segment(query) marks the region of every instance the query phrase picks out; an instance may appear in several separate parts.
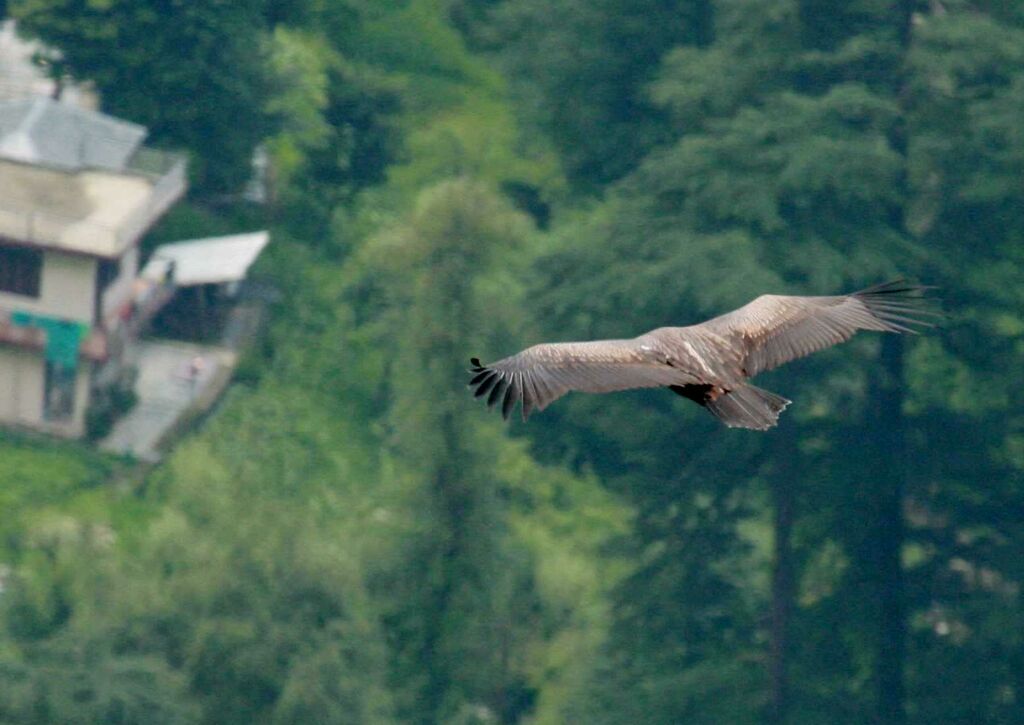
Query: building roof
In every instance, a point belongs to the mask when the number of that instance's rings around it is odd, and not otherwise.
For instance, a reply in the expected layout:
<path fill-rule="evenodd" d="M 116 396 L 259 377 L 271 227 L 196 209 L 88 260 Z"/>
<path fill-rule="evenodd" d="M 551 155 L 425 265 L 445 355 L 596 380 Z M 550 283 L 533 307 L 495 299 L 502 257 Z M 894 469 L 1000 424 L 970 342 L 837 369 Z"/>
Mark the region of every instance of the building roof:
<path fill-rule="evenodd" d="M 141 147 L 146 131 L 142 126 L 44 97 L 40 96 L 0 102 L 0 236 L 18 242 L 108 258 L 118 257 L 132 244 L 183 194 L 186 186 L 185 158 L 179 155 Z"/>
<path fill-rule="evenodd" d="M 0 157 L 22 162 L 69 171 L 86 169 L 123 170 L 129 159 L 139 147 L 147 132 L 142 126 L 42 96 L 0 102 Z"/>
<path fill-rule="evenodd" d="M 255 261 L 269 241 L 269 233 L 264 230 L 250 233 L 181 241 L 158 246 L 141 272 L 142 277 L 156 281 L 165 279 L 173 266 L 173 282 L 179 286 L 188 286 L 225 283 L 241 281 L 246 277 L 249 268 Z"/>

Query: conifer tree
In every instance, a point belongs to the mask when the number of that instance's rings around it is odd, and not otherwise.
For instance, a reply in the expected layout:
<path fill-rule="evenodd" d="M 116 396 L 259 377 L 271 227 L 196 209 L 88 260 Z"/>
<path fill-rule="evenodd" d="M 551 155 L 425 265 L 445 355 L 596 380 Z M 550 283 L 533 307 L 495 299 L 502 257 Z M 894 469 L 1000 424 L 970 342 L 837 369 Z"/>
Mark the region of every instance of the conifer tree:
<path fill-rule="evenodd" d="M 394 619 L 410 669 L 401 668 L 402 676 L 417 682 L 407 706 L 408 717 L 421 722 L 461 721 L 477 710 L 491 713 L 503 722 L 513 722 L 528 701 L 521 673 L 511 666 L 517 608 L 524 606 L 516 591 L 529 591 L 529 580 L 510 545 L 499 501 L 493 453 L 482 449 L 464 393 L 468 351 L 499 329 L 509 307 L 492 314 L 485 307 L 481 284 L 498 260 L 520 245 L 528 228 L 525 218 L 484 185 L 468 179 L 454 179 L 424 190 L 408 223 L 382 235 L 364 251 L 378 267 L 394 274 L 381 291 L 387 303 L 382 317 L 395 348 L 389 366 L 393 403 L 387 419 L 397 456 L 408 462 L 408 475 L 416 481 L 422 524 L 397 587 L 408 595 L 398 598 Z"/>
<path fill-rule="evenodd" d="M 945 7 L 900 2 L 847 4 L 718 2 L 714 4 L 714 41 L 705 47 L 685 46 L 669 53 L 650 92 L 671 115 L 675 140 L 648 155 L 579 232 L 565 231 L 569 241 L 546 261 L 551 291 L 537 295 L 551 319 L 578 334 L 628 334 L 660 324 L 676 324 L 717 312 L 763 291 L 822 293 L 855 288 L 900 272 L 928 279 L 936 273 L 935 239 L 945 238 L 959 256 L 966 250 L 941 223 L 961 202 L 936 188 L 957 178 L 939 165 L 962 160 L 973 166 L 987 206 L 1009 212 L 1009 189 L 997 179 L 1016 156 L 1014 135 L 1000 119 L 1011 117 L 1016 100 L 1013 13 L 967 23 L 972 32 L 949 35 L 965 17 L 947 18 Z M 852 721 L 904 722 L 908 624 L 931 604 L 904 589 L 903 559 L 917 532 L 904 533 L 903 510 L 926 483 L 913 469 L 934 455 L 924 434 L 949 413 L 915 407 L 912 392 L 930 373 L 922 352 L 944 348 L 942 336 L 915 344 L 907 361 L 901 338 L 866 339 L 776 374 L 777 386 L 799 401 L 786 415 L 799 444 L 785 452 L 763 441 L 754 444 L 772 464 L 748 469 L 748 476 L 771 479 L 777 510 L 793 512 L 776 526 L 777 567 L 772 692 L 765 694 L 777 722 L 844 710 Z M 601 406 L 581 402 L 591 421 L 569 436 L 595 446 L 606 420 L 652 418 L 659 407 L 601 401 Z M 653 456 L 631 470 L 610 469 L 654 511 L 672 501 Z M 831 567 L 811 605 L 795 606 L 792 600 Z M 680 596 L 657 617 L 685 621 L 686 600 Z M 948 153 L 953 138 L 979 145 L 977 155 Z M 675 532 L 653 529 L 643 533 L 668 551 Z M 635 610 L 640 592 L 638 579 L 621 600 Z M 666 454 L 675 449 L 655 434 L 643 441 Z M 842 694 L 843 682 L 870 681 L 870 688 Z M 964 55 L 932 59 L 943 42 Z M 634 661 L 653 661 L 654 653 L 634 646 Z M 983 150 L 982 137 L 999 148 L 998 156 Z M 944 125 L 946 138 L 921 123 Z M 953 100 L 940 92 L 957 83 Z M 958 270 L 977 265 L 960 257 Z M 997 41 L 981 52 L 985 35 Z M 1003 227 L 994 238 L 1016 233 Z"/>

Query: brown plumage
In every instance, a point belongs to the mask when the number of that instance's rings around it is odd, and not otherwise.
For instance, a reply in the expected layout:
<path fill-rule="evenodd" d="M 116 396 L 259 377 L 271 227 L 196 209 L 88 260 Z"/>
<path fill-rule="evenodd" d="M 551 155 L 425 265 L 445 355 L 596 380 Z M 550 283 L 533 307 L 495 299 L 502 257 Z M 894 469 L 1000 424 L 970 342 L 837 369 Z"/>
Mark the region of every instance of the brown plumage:
<path fill-rule="evenodd" d="M 933 326 L 929 319 L 941 316 L 926 307 L 923 293 L 927 288 L 897 280 L 847 295 L 822 297 L 763 295 L 743 307 L 695 326 L 658 328 L 632 339 L 540 344 L 484 367 L 473 357 L 470 384 L 476 397 L 486 397 L 489 407 L 499 402 L 505 419 L 520 402 L 524 421 L 535 408 L 541 410 L 571 390 L 600 393 L 633 388 L 664 387 L 705 407 L 727 426 L 763 430 L 774 426 L 789 400 L 746 383 L 753 375 L 847 340 L 858 330 L 917 333 L 918 329 Z"/>

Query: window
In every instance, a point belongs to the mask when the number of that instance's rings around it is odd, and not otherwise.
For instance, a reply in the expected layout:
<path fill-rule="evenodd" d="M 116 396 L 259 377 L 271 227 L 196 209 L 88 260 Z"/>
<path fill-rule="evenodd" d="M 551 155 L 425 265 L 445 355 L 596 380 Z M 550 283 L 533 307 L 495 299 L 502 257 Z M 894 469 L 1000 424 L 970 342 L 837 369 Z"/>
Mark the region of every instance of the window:
<path fill-rule="evenodd" d="M 44 420 L 57 422 L 70 420 L 74 411 L 76 372 L 75 368 L 50 361 L 46 361 L 45 366 L 44 412 Z"/>
<path fill-rule="evenodd" d="M 4 245 L 0 244 L 0 291 L 32 297 L 39 297 L 43 255 L 41 251 L 27 248 Z"/>

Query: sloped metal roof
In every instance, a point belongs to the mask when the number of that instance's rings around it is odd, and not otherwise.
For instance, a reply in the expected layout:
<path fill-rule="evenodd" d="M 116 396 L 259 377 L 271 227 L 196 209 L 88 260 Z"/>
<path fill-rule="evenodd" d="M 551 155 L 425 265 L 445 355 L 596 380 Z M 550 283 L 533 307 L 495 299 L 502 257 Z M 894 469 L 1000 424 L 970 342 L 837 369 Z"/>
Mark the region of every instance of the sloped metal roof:
<path fill-rule="evenodd" d="M 121 171 L 148 133 L 142 126 L 41 96 L 36 97 L 0 102 L 0 157 L 18 161 L 66 170 L 97 169 Z"/>
<path fill-rule="evenodd" d="M 156 281 L 165 280 L 173 264 L 173 282 L 179 286 L 187 286 L 236 282 L 245 279 L 249 268 L 255 261 L 269 241 L 269 234 L 266 230 L 252 233 L 188 240 L 162 245 L 156 248 L 141 273 L 141 277 Z"/>

